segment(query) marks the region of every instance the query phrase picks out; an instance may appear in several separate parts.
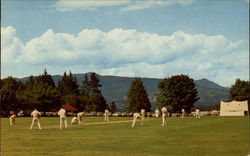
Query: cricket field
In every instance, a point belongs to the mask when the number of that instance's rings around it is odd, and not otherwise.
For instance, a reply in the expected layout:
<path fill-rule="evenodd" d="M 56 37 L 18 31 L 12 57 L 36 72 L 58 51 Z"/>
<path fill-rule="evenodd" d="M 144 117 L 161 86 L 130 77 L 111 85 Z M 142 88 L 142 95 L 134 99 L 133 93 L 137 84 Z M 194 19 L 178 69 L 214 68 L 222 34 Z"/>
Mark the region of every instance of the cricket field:
<path fill-rule="evenodd" d="M 53 117 L 42 117 L 40 121 L 41 122 L 42 130 L 37 129 L 37 124 L 34 124 L 34 129 L 28 130 L 32 119 L 28 117 L 16 118 L 16 125 L 10 126 L 8 118 L 1 118 L 1 152 L 2 156 L 89 156 L 169 156 L 207 156 L 248 156 L 250 147 L 249 140 L 249 117 L 204 117 L 199 119 L 187 117 L 188 118 L 175 117 L 167 118 L 168 126 L 161 126 L 161 118 L 150 118 L 145 120 L 142 127 L 138 121 L 135 127 L 131 128 L 131 121 L 125 121 L 133 119 L 130 117 L 111 117 L 109 121 L 124 121 L 122 122 L 112 122 L 107 124 L 103 124 L 103 117 L 85 117 L 83 125 L 69 125 L 72 117 L 68 117 L 68 129 L 59 130 L 59 118 Z"/>

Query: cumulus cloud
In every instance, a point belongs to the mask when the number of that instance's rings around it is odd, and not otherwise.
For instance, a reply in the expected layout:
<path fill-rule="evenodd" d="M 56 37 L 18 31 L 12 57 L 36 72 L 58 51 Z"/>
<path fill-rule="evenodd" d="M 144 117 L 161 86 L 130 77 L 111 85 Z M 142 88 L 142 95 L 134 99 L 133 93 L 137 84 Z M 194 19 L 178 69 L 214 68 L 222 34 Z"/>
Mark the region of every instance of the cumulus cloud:
<path fill-rule="evenodd" d="M 14 27 L 1 28 L 2 38 L 2 62 L 5 67 L 9 68 L 12 66 L 19 67 L 23 71 L 31 72 L 31 74 L 40 73 L 45 67 L 55 74 L 60 74 L 67 70 L 80 73 L 94 71 L 106 75 L 133 76 L 161 78 L 177 74 L 187 74 L 196 79 L 201 78 L 207 78 L 223 85 L 231 84 L 236 77 L 247 79 L 248 65 L 248 51 L 241 48 L 241 42 L 232 41 L 221 35 L 213 36 L 209 36 L 205 34 L 190 34 L 180 31 L 175 32 L 170 35 L 162 35 L 144 32 L 139 32 L 136 30 L 126 30 L 117 28 L 107 32 L 97 29 L 85 29 L 75 35 L 64 33 L 55 33 L 51 28 L 40 36 L 25 43 L 21 42 L 16 36 Z M 13 73 L 5 73 L 5 75 L 10 74 L 15 76 L 15 72 Z"/>
<path fill-rule="evenodd" d="M 97 8 L 113 7 L 116 6 L 120 7 L 122 11 L 127 11 L 138 10 L 155 7 L 164 6 L 168 6 L 177 4 L 181 5 L 192 4 L 190 3 L 194 3 L 198 0 L 145 0 L 147 1 L 143 0 L 91 0 L 72 1 L 64 0 L 58 0 L 54 5 L 55 9 L 62 12 L 76 10 L 93 10 Z"/>

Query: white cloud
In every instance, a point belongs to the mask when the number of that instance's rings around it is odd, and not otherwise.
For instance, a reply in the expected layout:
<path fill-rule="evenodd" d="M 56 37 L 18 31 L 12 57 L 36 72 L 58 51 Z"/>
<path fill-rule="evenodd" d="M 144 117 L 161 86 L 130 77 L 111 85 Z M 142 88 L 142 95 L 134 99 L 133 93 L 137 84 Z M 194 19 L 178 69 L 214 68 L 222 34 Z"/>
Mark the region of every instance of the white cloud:
<path fill-rule="evenodd" d="M 241 48 L 241 42 L 234 42 L 221 35 L 214 36 L 210 36 L 203 34 L 188 34 L 181 31 L 175 32 L 168 36 L 143 32 L 139 32 L 135 30 L 114 29 L 108 32 L 104 32 L 97 29 L 85 29 L 75 35 L 64 33 L 56 33 L 50 29 L 40 36 L 31 40 L 26 43 L 22 43 L 15 35 L 15 29 L 12 27 L 1 28 L 2 38 L 2 61 L 3 75 L 24 76 L 41 73 L 46 66 L 51 74 L 62 74 L 65 70 L 80 73 L 94 71 L 100 74 L 109 75 L 131 76 L 150 77 L 161 78 L 177 74 L 189 74 L 193 79 L 207 78 L 223 85 L 228 85 L 233 83 L 236 77 L 244 79 L 248 79 L 248 51 Z"/>
<path fill-rule="evenodd" d="M 118 6 L 123 11 L 127 11 L 138 10 L 155 7 L 166 6 L 174 5 L 177 4 L 181 5 L 185 5 L 197 2 L 197 0 L 88 0 L 74 1 L 64 0 L 60 0 L 56 2 L 54 6 L 57 11 L 61 11 L 62 12 L 66 11 L 79 10 L 93 10 L 97 8 L 100 8 Z"/>

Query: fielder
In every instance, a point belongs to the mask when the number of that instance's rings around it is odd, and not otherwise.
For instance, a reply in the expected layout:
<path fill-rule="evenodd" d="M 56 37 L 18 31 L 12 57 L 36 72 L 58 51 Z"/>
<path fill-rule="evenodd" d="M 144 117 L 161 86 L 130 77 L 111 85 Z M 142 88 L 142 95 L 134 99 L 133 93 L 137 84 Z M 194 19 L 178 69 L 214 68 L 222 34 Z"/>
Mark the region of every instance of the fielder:
<path fill-rule="evenodd" d="M 38 127 L 41 131 L 40 119 L 41 113 L 35 109 L 34 110 L 31 114 L 31 117 L 33 117 L 32 122 L 30 127 L 30 131 L 31 130 L 34 124 L 34 122 L 37 122 L 38 126 Z"/>
<path fill-rule="evenodd" d="M 105 109 L 104 116 L 104 118 L 105 116 L 104 121 L 109 122 L 109 110 L 107 109 Z"/>
<path fill-rule="evenodd" d="M 162 126 L 168 125 L 167 124 L 166 120 L 167 114 L 167 110 L 164 106 L 161 110 L 162 112 Z"/>
<path fill-rule="evenodd" d="M 133 116 L 133 122 L 131 127 L 134 127 L 137 119 L 139 118 L 141 121 L 141 125 L 143 125 L 143 123 L 142 116 L 138 113 L 134 113 Z"/>
<path fill-rule="evenodd" d="M 200 118 L 200 111 L 197 107 L 195 115 L 197 117 L 195 118 Z"/>
<path fill-rule="evenodd" d="M 62 128 L 63 123 L 64 123 L 66 130 L 67 128 L 67 122 L 66 113 L 65 109 L 61 108 L 58 113 L 58 115 L 60 118 L 60 131 Z"/>
<path fill-rule="evenodd" d="M 186 109 L 182 108 L 182 118 L 184 118 L 185 114 L 185 110 Z"/>
<path fill-rule="evenodd" d="M 15 125 L 15 121 L 16 115 L 14 114 L 10 116 L 9 121 L 10 119 L 10 123 L 11 127 L 13 125 Z"/>
<path fill-rule="evenodd" d="M 83 115 L 84 117 L 84 112 L 79 112 L 77 115 L 78 124 L 81 124 L 82 120 Z"/>
<path fill-rule="evenodd" d="M 78 118 L 74 116 L 71 121 L 71 125 L 77 125 L 78 123 Z"/>
<path fill-rule="evenodd" d="M 155 111 L 155 117 L 158 118 L 159 118 L 160 114 L 160 112 L 157 108 Z"/>

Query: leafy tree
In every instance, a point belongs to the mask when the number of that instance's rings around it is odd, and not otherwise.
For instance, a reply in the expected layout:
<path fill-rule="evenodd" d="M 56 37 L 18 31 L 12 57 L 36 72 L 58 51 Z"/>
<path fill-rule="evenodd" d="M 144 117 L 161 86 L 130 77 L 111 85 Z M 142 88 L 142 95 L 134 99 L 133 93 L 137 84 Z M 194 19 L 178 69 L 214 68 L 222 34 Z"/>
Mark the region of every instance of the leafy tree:
<path fill-rule="evenodd" d="M 250 101 L 250 82 L 248 81 L 243 81 L 239 79 L 236 79 L 235 84 L 233 84 L 230 88 L 230 100 L 243 101 L 247 100 Z"/>
<path fill-rule="evenodd" d="M 107 107 L 107 104 L 105 99 L 102 94 L 98 93 L 93 93 L 95 94 L 91 95 L 90 100 L 90 105 L 87 106 L 87 109 L 90 110 L 99 112 L 103 112 Z"/>
<path fill-rule="evenodd" d="M 0 93 L 1 107 L 2 111 L 6 112 L 5 113 L 5 114 L 9 112 L 10 111 L 17 111 L 19 107 L 19 105 L 18 100 L 16 95 L 17 95 L 18 90 L 20 90 L 22 86 L 22 84 L 21 82 L 17 82 L 14 78 L 10 77 L 6 77 L 8 78 L 2 79 L 0 84 L 1 86 L 0 90 L 1 94 Z"/>
<path fill-rule="evenodd" d="M 51 75 L 44 73 L 44 74 L 37 77 L 30 76 L 26 83 L 25 84 L 25 88 L 22 92 L 18 94 L 18 100 L 23 102 L 22 103 L 22 107 L 28 109 L 32 109 L 36 108 L 42 111 L 48 111 L 53 108 L 58 108 L 61 104 L 61 96 L 59 92 L 55 86 L 50 80 L 52 80 Z"/>
<path fill-rule="evenodd" d="M 128 111 L 133 112 L 137 112 L 141 110 L 141 109 L 145 109 L 146 111 L 150 111 L 151 105 L 150 101 L 148 97 L 148 94 L 145 89 L 142 81 L 141 80 L 141 79 L 136 78 L 135 80 L 131 82 L 131 85 L 129 90 L 127 94 L 128 104 Z"/>
<path fill-rule="evenodd" d="M 181 112 L 182 107 L 183 108 L 188 112 L 190 112 L 190 110 L 193 106 L 194 103 L 199 99 L 197 90 L 195 87 L 194 81 L 186 75 L 178 75 L 167 78 L 166 78 L 159 83 L 158 86 L 160 90 L 160 92 L 157 96 L 157 103 L 162 106 L 166 106 L 170 112 Z"/>

